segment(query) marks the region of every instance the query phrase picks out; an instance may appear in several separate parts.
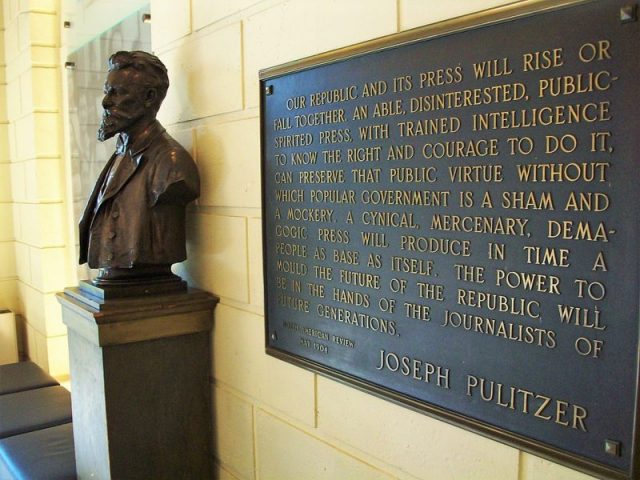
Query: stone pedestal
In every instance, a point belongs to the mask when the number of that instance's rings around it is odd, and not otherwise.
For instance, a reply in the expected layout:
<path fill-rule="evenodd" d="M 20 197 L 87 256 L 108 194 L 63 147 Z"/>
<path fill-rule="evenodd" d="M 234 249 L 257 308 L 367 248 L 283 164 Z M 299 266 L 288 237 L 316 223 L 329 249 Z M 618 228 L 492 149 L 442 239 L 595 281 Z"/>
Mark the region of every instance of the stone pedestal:
<path fill-rule="evenodd" d="M 68 328 L 72 398 L 73 426 L 78 478 L 115 479 L 142 479 L 211 478 L 211 473 L 210 340 L 213 312 L 217 299 L 209 293 L 197 290 L 175 293 L 102 300 L 75 287 L 57 295 L 63 309 L 63 319 Z"/>

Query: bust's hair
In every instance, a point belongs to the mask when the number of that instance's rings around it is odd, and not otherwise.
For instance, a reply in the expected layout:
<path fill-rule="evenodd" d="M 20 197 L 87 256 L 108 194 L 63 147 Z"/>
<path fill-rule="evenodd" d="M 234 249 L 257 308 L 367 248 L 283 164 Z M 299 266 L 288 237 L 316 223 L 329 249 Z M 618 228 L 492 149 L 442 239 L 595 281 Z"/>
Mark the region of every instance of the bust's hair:
<path fill-rule="evenodd" d="M 156 89 L 158 94 L 158 101 L 155 109 L 158 110 L 165 96 L 169 86 L 169 81 L 165 65 L 155 56 L 149 53 L 142 51 L 118 51 L 110 56 L 108 63 L 108 72 L 130 68 L 142 74 L 141 80 L 141 84 L 146 87 L 151 87 Z"/>

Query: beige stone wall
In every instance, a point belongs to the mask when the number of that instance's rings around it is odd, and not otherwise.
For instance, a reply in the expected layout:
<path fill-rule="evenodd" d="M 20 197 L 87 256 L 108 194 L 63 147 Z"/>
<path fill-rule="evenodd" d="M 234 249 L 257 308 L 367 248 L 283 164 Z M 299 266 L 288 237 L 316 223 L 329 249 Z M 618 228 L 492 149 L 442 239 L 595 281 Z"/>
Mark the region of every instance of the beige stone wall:
<path fill-rule="evenodd" d="M 194 153 L 203 178 L 203 194 L 189 220 L 189 261 L 178 269 L 191 283 L 220 295 L 213 336 L 213 376 L 215 449 L 220 479 L 460 479 L 577 480 L 589 477 L 358 391 L 270 357 L 264 354 L 264 331 L 260 223 L 260 178 L 258 69 L 509 2 L 505 0 L 279 0 L 152 0 L 152 46 L 169 68 L 172 86 L 160 117 L 169 130 Z"/>
<path fill-rule="evenodd" d="M 0 266 L 0 277 L 7 273 L 16 285 L 9 304 L 24 319 L 23 330 L 26 335 L 26 347 L 28 356 L 54 375 L 63 376 L 68 373 L 66 331 L 55 295 L 68 284 L 66 225 L 61 138 L 61 90 L 60 86 L 58 4 L 57 0 L 3 0 L 3 8 L 6 109 L 0 142 L 0 150 L 8 143 L 8 156 L 3 152 L 2 172 L 8 172 L 10 179 L 10 190 L 0 190 L 3 211 L 9 203 L 11 213 L 3 213 L 1 219 L 13 217 L 13 233 L 8 239 L 4 229 L 0 233 L 0 240 L 10 240 L 14 248 L 13 256 L 15 268 L 5 273 Z"/>
<path fill-rule="evenodd" d="M 13 226 L 13 205 L 11 181 L 11 164 L 9 156 L 8 131 L 6 68 L 4 41 L 5 34 L 4 21 L 0 21 L 0 156 L 0 309 L 9 309 L 16 311 L 18 306 L 17 297 L 17 278 L 15 258 L 15 240 Z"/>

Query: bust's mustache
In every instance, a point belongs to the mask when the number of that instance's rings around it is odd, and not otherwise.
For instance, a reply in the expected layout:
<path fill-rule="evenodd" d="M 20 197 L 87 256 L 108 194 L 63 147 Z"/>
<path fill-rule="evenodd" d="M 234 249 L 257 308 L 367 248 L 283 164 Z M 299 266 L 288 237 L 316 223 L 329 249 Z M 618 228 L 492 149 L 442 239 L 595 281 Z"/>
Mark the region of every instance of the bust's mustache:
<path fill-rule="evenodd" d="M 105 109 L 102 114 L 101 124 L 114 124 L 119 121 L 130 120 L 137 116 L 134 114 L 129 114 L 120 110 L 112 109 Z"/>
<path fill-rule="evenodd" d="M 126 125 L 135 118 L 135 115 L 126 114 L 126 113 L 112 109 L 107 111 L 106 108 L 103 112 L 97 136 L 99 141 L 104 141 L 112 137 L 119 132 L 122 127 Z"/>

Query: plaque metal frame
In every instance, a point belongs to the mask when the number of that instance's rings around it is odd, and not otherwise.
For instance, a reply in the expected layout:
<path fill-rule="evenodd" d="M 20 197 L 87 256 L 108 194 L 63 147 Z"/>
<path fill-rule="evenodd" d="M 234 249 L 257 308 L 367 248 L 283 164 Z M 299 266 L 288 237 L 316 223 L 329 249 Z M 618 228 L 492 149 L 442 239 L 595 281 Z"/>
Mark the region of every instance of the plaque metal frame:
<path fill-rule="evenodd" d="M 633 389 L 635 412 L 633 426 L 633 441 L 630 467 L 628 471 L 615 468 L 594 460 L 510 431 L 505 428 L 481 421 L 459 412 L 428 403 L 322 364 L 311 359 L 275 347 L 271 344 L 276 338 L 269 327 L 268 291 L 265 287 L 265 347 L 267 354 L 274 357 L 405 407 L 510 446 L 600 478 L 621 479 L 631 479 L 640 478 L 640 456 L 637 451 L 640 440 L 639 420 L 640 416 L 640 378 L 636 379 Z M 265 233 L 267 211 L 266 207 L 265 170 L 266 153 L 265 142 L 265 98 L 273 94 L 273 86 L 266 84 L 269 80 L 295 73 L 387 50 L 480 28 L 489 27 L 543 13 L 551 13 L 568 8 L 598 2 L 598 0 L 527 0 L 493 8 L 344 47 L 261 70 L 259 74 L 260 91 L 262 211 L 262 226 Z M 628 7 L 620 10 L 620 22 L 637 21 L 637 4 L 631 0 Z M 262 244 L 265 286 L 274 280 L 268 276 L 266 265 L 270 239 L 263 233 Z M 639 338 L 636 361 L 640 365 L 640 342 Z M 614 445 L 604 445 L 604 449 L 617 447 Z"/>

